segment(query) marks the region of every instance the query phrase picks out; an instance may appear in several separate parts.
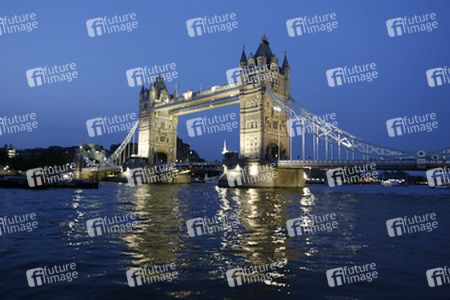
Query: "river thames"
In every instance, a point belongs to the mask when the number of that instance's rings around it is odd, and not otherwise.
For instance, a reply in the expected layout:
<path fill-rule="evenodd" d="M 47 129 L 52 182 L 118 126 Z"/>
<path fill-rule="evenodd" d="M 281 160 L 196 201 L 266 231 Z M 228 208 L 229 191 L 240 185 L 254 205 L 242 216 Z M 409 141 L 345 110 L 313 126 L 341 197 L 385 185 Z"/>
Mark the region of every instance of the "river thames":
<path fill-rule="evenodd" d="M 0 294 L 2 299 L 32 298 L 37 299 L 128 299 L 133 297 L 211 299 L 281 298 L 326 299 L 432 298 L 446 298 L 450 290 L 450 285 L 446 284 L 432 288 L 428 286 L 426 270 L 448 266 L 450 190 L 434 190 L 424 186 L 392 187 L 350 185 L 333 188 L 323 185 L 313 185 L 304 189 L 245 189 L 219 188 L 214 185 L 146 185 L 131 187 L 125 184 L 102 182 L 98 190 L 68 190 L 52 189 L 43 191 L 8 189 L 1 189 L 1 218 L 36 213 L 37 228 L 15 232 L 2 229 L 0 252 L 2 257 Z M 435 213 L 436 228 L 393 237 L 388 236 L 386 224 L 388 219 L 419 216 Z M 376 276 L 370 280 L 350 282 L 331 287 L 327 275 L 327 269 L 369 265 L 376 266 Z M 30 288 L 27 270 L 71 264 L 76 273 L 73 279 L 51 283 L 45 280 Z M 305 216 L 327 217 L 333 216 L 334 226 L 324 226 L 291 236 L 286 225 L 288 220 Z M 127 270 L 150 267 L 163 266 L 175 276 L 156 274 L 155 280 L 130 287 Z M 121 223 L 128 216 L 135 216 L 132 226 L 118 227 L 119 231 L 88 231 L 89 220 L 102 218 L 114 223 L 114 216 L 122 216 Z M 189 231 L 186 221 L 197 218 L 206 218 L 212 225 L 215 216 L 233 222 L 228 228 L 215 227 L 209 231 Z M 226 271 L 238 268 L 250 269 L 254 267 L 261 273 L 273 271 L 271 280 L 247 280 L 253 275 L 249 273 L 231 286 Z"/>

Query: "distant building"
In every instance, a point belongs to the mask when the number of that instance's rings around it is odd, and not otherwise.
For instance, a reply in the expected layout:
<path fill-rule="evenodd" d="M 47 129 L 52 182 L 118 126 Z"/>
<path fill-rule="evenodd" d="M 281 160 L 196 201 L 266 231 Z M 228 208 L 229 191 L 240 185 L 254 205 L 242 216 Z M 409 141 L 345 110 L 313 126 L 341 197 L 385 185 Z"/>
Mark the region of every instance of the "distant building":
<path fill-rule="evenodd" d="M 126 161 L 133 156 L 137 155 L 138 151 L 138 143 L 128 143 L 123 151 L 122 151 L 120 159 L 121 162 L 125 162 Z M 109 155 L 113 153 L 119 148 L 121 144 L 112 144 L 110 148 Z"/>
<path fill-rule="evenodd" d="M 204 162 L 204 159 L 201 159 L 195 150 L 191 150 L 190 145 L 191 144 L 183 143 L 182 139 L 181 139 L 177 137 L 177 162 L 193 163 L 200 162 Z"/>

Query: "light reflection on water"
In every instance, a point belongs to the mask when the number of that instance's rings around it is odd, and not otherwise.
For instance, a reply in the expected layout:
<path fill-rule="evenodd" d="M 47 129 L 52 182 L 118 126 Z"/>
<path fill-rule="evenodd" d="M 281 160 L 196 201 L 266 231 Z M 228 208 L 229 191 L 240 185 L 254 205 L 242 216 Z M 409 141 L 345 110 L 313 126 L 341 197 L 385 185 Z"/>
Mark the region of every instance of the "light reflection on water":
<path fill-rule="evenodd" d="M 67 298 L 94 295 L 105 297 L 138 296 L 203 297 L 210 298 L 287 295 L 303 295 L 311 297 L 333 297 L 335 291 L 327 286 L 325 275 L 327 269 L 353 264 L 376 262 L 385 276 L 369 285 L 347 286 L 339 287 L 343 297 L 362 297 L 368 293 L 380 295 L 396 295 L 397 289 L 390 279 L 397 278 L 399 287 L 408 279 L 407 287 L 417 295 L 425 292 L 419 288 L 424 270 L 445 264 L 444 259 L 448 245 L 445 233 L 448 228 L 448 192 L 425 190 L 421 187 L 408 187 L 409 190 L 385 190 L 375 187 L 332 189 L 321 185 L 302 189 L 230 189 L 204 185 L 191 186 L 149 185 L 130 187 L 124 184 L 102 183 L 100 190 L 51 191 L 19 191 L 5 190 L 6 200 L 1 203 L 3 215 L 18 214 L 22 211 L 35 212 L 40 216 L 40 227 L 32 235 L 12 237 L 0 246 L 6 263 L 0 267 L 0 271 L 15 270 L 1 289 L 24 296 L 36 295 L 25 287 L 17 291 L 17 282 L 22 282 L 25 270 L 32 267 L 75 261 L 80 269 L 81 278 L 68 285 L 40 287 L 47 297 L 65 290 Z M 387 236 L 385 223 L 388 218 L 436 211 L 441 217 L 439 231 L 395 240 Z M 131 268 L 163 265 L 175 262 L 181 277 L 170 283 L 161 283 L 133 288 L 127 287 L 125 271 Z M 275 270 L 280 276 L 271 282 L 255 283 L 233 288 L 228 287 L 225 275 L 227 270 L 239 267 L 261 266 L 277 262 L 282 266 Z M 137 213 L 138 227 L 128 233 L 108 234 L 91 238 L 86 233 L 86 221 L 93 218 L 126 214 Z M 286 220 L 303 216 L 320 216 L 332 213 L 337 215 L 338 229 L 289 238 L 286 228 Z M 189 238 L 185 221 L 199 217 L 228 216 L 233 213 L 237 215 L 237 229 Z M 412 247 L 427 247 L 432 239 L 434 248 L 413 252 L 407 250 Z M 407 261 L 419 261 L 420 266 L 411 266 Z M 16 253 L 8 252 L 6 247 L 15 247 Z M 16 197 L 21 197 L 22 202 L 18 205 Z"/>

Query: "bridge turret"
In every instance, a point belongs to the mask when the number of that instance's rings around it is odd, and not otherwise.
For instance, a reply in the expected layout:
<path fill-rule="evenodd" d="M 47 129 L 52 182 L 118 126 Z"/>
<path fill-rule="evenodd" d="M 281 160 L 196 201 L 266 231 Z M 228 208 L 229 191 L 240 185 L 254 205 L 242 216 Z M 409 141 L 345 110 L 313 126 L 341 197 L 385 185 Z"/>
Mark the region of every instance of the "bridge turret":
<path fill-rule="evenodd" d="M 254 55 L 251 52 L 248 58 L 248 66 L 249 68 L 255 66 L 256 64 Z"/>
<path fill-rule="evenodd" d="M 143 83 L 140 93 L 140 102 L 146 101 L 147 99 L 146 100 L 147 91 Z"/>
<path fill-rule="evenodd" d="M 156 89 L 152 79 L 150 86 L 149 93 L 149 97 L 150 101 L 154 101 L 156 98 Z"/>
<path fill-rule="evenodd" d="M 271 58 L 271 63 L 276 64 L 278 67 L 279 65 L 279 61 L 275 54 L 273 54 Z"/>
<path fill-rule="evenodd" d="M 290 96 L 290 68 L 287 57 L 287 52 L 285 49 L 284 56 L 283 64 L 281 69 L 283 76 L 284 74 L 285 83 L 284 87 L 285 91 L 285 95 Z"/>
<path fill-rule="evenodd" d="M 160 73 L 156 79 L 154 86 L 155 92 L 155 99 L 154 97 L 155 102 L 167 101 L 170 99 L 170 95 L 167 88 L 162 75 Z"/>
<path fill-rule="evenodd" d="M 259 66 L 263 66 L 271 63 L 271 59 L 273 55 L 267 38 L 265 34 L 261 37 L 261 42 L 256 52 L 255 56 L 257 60 L 257 65 Z"/>
<path fill-rule="evenodd" d="M 175 88 L 173 96 L 174 99 L 177 99 L 179 97 L 178 90 L 178 86 L 179 85 L 175 84 Z"/>
<path fill-rule="evenodd" d="M 240 158 L 246 160 L 256 160 L 261 162 L 265 162 L 289 158 L 289 138 L 287 124 L 289 118 L 271 99 L 266 90 L 269 89 L 287 103 L 289 102 L 289 79 L 284 75 L 282 70 L 279 65 L 279 61 L 270 48 L 268 39 L 264 33 L 261 39 L 260 43 L 255 55 L 249 54 L 247 66 L 251 70 L 256 65 L 258 70 L 249 71 L 242 79 L 243 84 L 240 89 Z"/>
<path fill-rule="evenodd" d="M 285 50 L 284 54 L 284 58 L 281 70 L 282 70 L 282 73 L 287 77 L 285 78 L 290 79 L 290 68 L 287 57 L 287 51 Z"/>
<path fill-rule="evenodd" d="M 245 45 L 243 45 L 243 47 L 240 61 L 239 65 L 241 68 L 245 68 L 247 65 L 247 58 L 245 52 Z"/>

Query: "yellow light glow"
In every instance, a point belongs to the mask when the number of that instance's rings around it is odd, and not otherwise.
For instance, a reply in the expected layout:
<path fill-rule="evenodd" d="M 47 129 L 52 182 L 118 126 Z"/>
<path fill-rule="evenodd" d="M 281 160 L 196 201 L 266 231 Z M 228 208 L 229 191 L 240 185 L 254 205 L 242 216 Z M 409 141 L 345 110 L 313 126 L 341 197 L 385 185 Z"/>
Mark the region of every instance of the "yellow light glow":
<path fill-rule="evenodd" d="M 251 176 L 257 176 L 258 174 L 258 169 L 257 165 L 251 165 L 249 171 L 251 172 L 249 172 Z"/>

